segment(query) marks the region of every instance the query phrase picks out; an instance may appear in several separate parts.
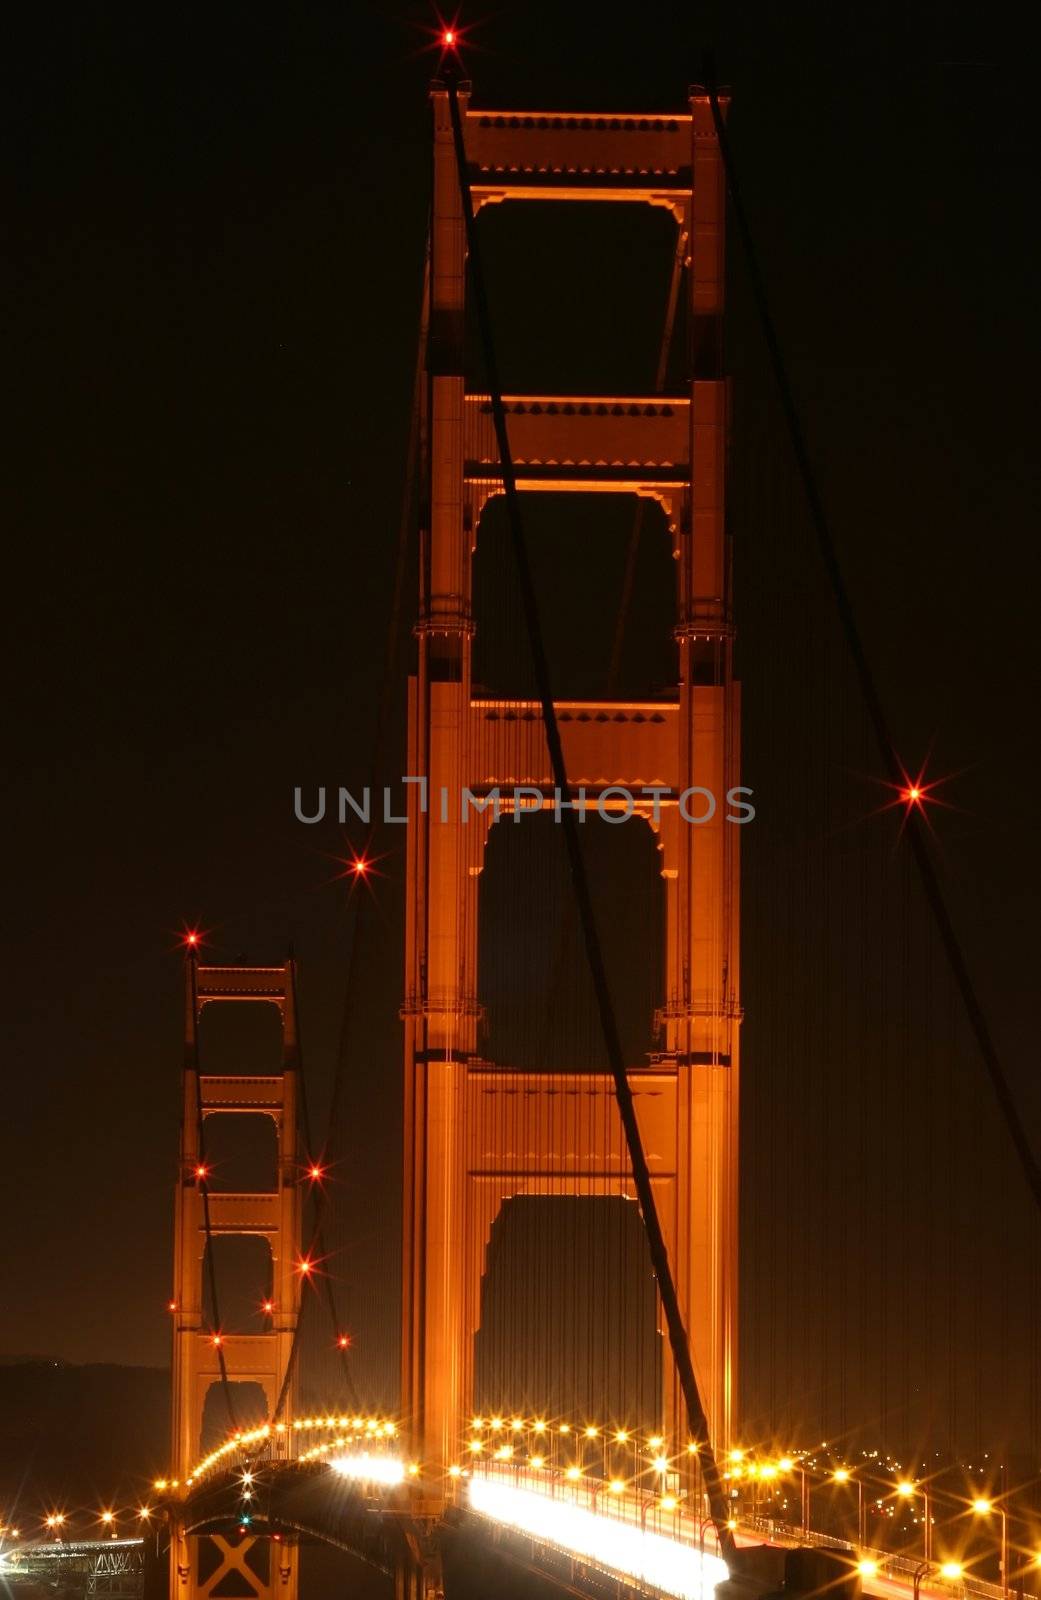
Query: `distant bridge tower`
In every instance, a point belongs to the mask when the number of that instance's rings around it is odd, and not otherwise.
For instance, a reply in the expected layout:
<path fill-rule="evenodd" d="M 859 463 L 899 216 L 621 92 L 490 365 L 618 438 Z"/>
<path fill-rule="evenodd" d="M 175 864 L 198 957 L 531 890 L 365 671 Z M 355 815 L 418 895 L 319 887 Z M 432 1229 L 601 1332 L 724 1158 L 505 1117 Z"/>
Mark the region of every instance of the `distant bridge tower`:
<path fill-rule="evenodd" d="M 656 830 L 667 908 L 665 987 L 660 1006 L 661 1051 L 632 1067 L 631 1082 L 672 1263 L 715 1444 L 728 1445 L 734 1400 L 737 1272 L 738 930 L 738 828 L 724 822 L 726 793 L 738 783 L 738 714 L 724 522 L 726 402 L 722 365 L 724 183 L 709 99 L 695 89 L 685 115 L 639 116 L 473 111 L 465 88 L 459 94 L 474 204 L 575 201 L 648 204 L 671 212 L 689 250 L 689 360 L 683 392 L 651 396 L 505 396 L 511 447 L 521 491 L 623 492 L 653 498 L 664 508 L 676 558 L 679 679 L 671 702 L 568 704 L 560 724 L 569 779 L 594 808 L 606 782 L 665 790 L 657 820 L 650 804 L 637 807 Z M 426 482 L 416 676 L 410 683 L 409 773 L 429 777 L 426 811 L 418 785 L 411 785 L 406 930 L 403 1407 L 415 1430 L 414 1450 L 432 1470 L 459 1460 L 472 1395 L 474 1338 L 491 1227 L 505 1199 L 519 1194 L 632 1195 L 608 1077 L 583 1074 L 571 1096 L 543 1090 L 562 1081 L 491 1066 L 478 1056 L 478 885 L 485 841 L 493 822 L 489 811 L 462 822 L 458 791 L 533 785 L 550 805 L 554 783 L 545 753 L 520 771 L 501 702 L 475 698 L 471 680 L 471 568 L 483 507 L 501 489 L 487 396 L 467 392 L 464 379 L 465 237 L 447 91 L 435 83 L 432 248 L 427 357 Z M 695 784 L 717 797 L 715 817 L 699 827 L 683 819 L 679 800 Z M 665 1419 L 673 1439 L 686 1437 L 677 1386 L 666 1362 Z M 473 1170 L 473 1129 L 509 1127 L 508 1148 L 481 1148 L 479 1170 Z M 565 1138 L 563 1101 L 586 1125 Z M 478 1110 L 510 1095 L 510 1118 Z M 701 816 L 707 802 L 688 798 L 687 811 Z"/>
<path fill-rule="evenodd" d="M 202 1431 L 207 1394 L 222 1381 L 221 1357 L 229 1382 L 259 1384 L 272 1417 L 286 1374 L 300 1307 L 301 1199 L 297 1123 L 298 1046 L 293 963 L 272 967 L 206 966 L 191 951 L 186 958 L 185 1045 L 180 1165 L 175 1204 L 174 1326 L 172 1438 L 173 1474 L 182 1487 L 202 1453 Z M 284 1600 L 296 1600 L 296 1551 L 291 1544 L 248 1538 L 186 1535 L 184 1522 L 176 1523 L 176 1503 L 172 1505 L 170 1600 L 268 1600 L 276 1594 Z M 271 1310 L 268 1331 L 248 1334 L 226 1333 L 208 1326 L 204 1314 L 207 1203 L 211 1236 L 258 1235 L 268 1241 L 272 1257 Z M 279 1008 L 282 1036 L 282 1072 L 275 1075 L 207 1075 L 200 1065 L 198 1032 L 204 1006 L 227 1002 L 269 1002 Z M 231 1112 L 270 1116 L 277 1130 L 277 1183 L 269 1193 L 204 1192 L 205 1171 L 203 1128 L 206 1119 Z M 285 1409 L 292 1415 L 292 1394 Z"/>

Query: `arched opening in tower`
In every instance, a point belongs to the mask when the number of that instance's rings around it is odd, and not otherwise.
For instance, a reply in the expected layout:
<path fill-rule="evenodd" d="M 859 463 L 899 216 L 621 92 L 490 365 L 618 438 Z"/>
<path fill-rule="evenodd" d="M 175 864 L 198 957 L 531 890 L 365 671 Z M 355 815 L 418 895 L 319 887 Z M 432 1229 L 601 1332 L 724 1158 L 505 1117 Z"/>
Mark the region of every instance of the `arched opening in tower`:
<path fill-rule="evenodd" d="M 495 333 L 497 364 L 507 394 L 650 394 L 653 390 L 677 242 L 677 221 L 667 209 L 635 203 L 554 201 L 513 203 L 483 206 L 477 218 L 483 267 Z M 682 373 L 685 350 L 684 293 L 679 294 L 667 380 Z M 468 388 L 472 393 L 482 385 L 482 356 L 475 321 L 471 319 L 467 367 Z"/>
<path fill-rule="evenodd" d="M 490 830 L 479 891 L 478 994 L 485 1009 L 481 1050 L 487 1060 L 519 1070 L 543 1073 L 607 1070 L 598 1010 L 566 861 L 561 828 L 551 809 L 522 816 L 519 822 L 506 815 Z M 626 1064 L 643 1067 L 655 1045 L 654 1014 L 662 998 L 665 910 L 657 838 L 641 816 L 609 822 L 593 811 L 581 823 L 581 836 L 595 913 Z"/>
<path fill-rule="evenodd" d="M 215 1236 L 205 1248 L 203 1266 L 203 1292 L 204 1314 L 207 1327 L 224 1335 L 261 1333 L 269 1326 L 273 1309 L 272 1292 L 273 1273 L 271 1247 L 266 1237 L 252 1234 L 225 1234 Z M 216 1284 L 216 1305 L 213 1294 L 213 1279 Z"/>
<path fill-rule="evenodd" d="M 608 1465 L 608 1475 L 633 1476 L 633 1466 L 604 1456 L 618 1447 L 604 1432 L 636 1430 L 652 1433 L 660 1426 L 662 1341 L 658 1329 L 656 1291 L 642 1222 L 635 1202 L 617 1196 L 548 1194 L 507 1199 L 493 1225 L 481 1295 L 481 1319 L 474 1346 L 475 1404 L 479 1415 L 504 1419 L 502 1444 L 510 1444 L 509 1426 L 515 1416 L 526 1423 L 539 1417 L 556 1425 L 543 1441 L 526 1431 L 522 1451 L 543 1453 L 557 1465 Z M 591 1425 L 599 1430 L 596 1439 L 583 1433 Z M 560 1435 L 559 1423 L 569 1423 L 569 1434 Z"/>
<path fill-rule="evenodd" d="M 224 1442 L 235 1431 L 262 1424 L 268 1418 L 268 1404 L 262 1384 L 254 1381 L 230 1381 L 226 1387 L 221 1381 L 215 1380 L 207 1390 L 203 1408 L 201 1435 L 198 1446 L 200 1455 L 205 1455 Z"/>
<path fill-rule="evenodd" d="M 233 1004 L 209 1003 L 202 1008 L 199 1025 L 199 1046 L 202 1071 L 214 1075 L 273 1075 L 282 1071 L 282 1036 L 280 1010 L 273 1002 L 237 1001 Z"/>
<path fill-rule="evenodd" d="M 676 620 L 676 572 L 672 540 L 660 502 L 630 493 L 572 493 L 547 490 L 522 494 L 520 503 L 526 544 L 535 587 L 554 699 L 675 700 L 678 668 L 672 631 Z M 497 494 L 483 506 L 473 565 L 473 610 L 476 626 L 473 654 L 473 679 L 477 696 L 531 698 L 535 690 L 529 642 L 520 605 L 505 499 Z"/>
<path fill-rule="evenodd" d="M 266 1114 L 227 1112 L 208 1114 L 205 1125 L 205 1152 L 209 1187 L 212 1192 L 247 1193 L 272 1193 L 278 1189 L 278 1139 L 274 1118 Z"/>

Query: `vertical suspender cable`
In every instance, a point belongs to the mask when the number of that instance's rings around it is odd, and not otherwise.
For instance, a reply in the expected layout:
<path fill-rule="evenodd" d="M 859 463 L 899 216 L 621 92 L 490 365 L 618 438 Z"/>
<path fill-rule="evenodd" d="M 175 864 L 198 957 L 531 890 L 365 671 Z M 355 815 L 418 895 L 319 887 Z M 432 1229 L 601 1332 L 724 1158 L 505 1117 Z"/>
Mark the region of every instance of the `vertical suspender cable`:
<path fill-rule="evenodd" d="M 736 1550 L 720 1479 L 662 1230 L 627 1074 L 583 857 L 575 809 L 564 802 L 561 816 L 570 875 L 582 926 L 585 947 L 619 1111 L 679 1379 L 687 1410 L 691 1438 L 700 1442 L 707 1496 L 721 1551 L 728 1560 Z M 518 583 L 554 780 L 564 801 L 570 792 L 561 738 L 552 696 L 538 609 L 519 511 L 518 495 L 495 356 L 490 317 L 480 259 L 455 77 L 445 74 L 447 86 L 476 315 L 482 343 Z"/>

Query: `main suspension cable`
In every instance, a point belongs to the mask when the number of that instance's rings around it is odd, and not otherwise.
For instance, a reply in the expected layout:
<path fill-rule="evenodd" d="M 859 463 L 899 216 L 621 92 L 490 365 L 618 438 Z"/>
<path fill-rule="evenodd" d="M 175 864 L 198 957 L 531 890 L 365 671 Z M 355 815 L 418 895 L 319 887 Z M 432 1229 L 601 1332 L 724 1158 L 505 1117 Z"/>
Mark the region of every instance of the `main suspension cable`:
<path fill-rule="evenodd" d="M 627 1073 L 583 856 L 575 807 L 565 802 L 561 808 L 564 839 L 603 1036 L 653 1266 L 693 1439 L 699 1443 L 708 1500 L 721 1552 L 728 1559 L 735 1548 L 721 1482 L 664 1239 Z M 571 794 L 553 698 L 537 603 L 520 513 L 516 478 L 510 448 L 479 249 L 455 77 L 445 72 L 467 244 L 470 277 L 485 366 L 518 583 L 554 781 L 562 797 Z"/>
<path fill-rule="evenodd" d="M 818 489 L 799 412 L 778 337 L 751 227 L 742 197 L 736 165 L 721 111 L 712 55 L 704 56 L 706 87 L 737 228 L 742 243 L 752 291 L 813 528 L 881 758 L 892 783 L 900 792 L 908 786 L 906 778 L 858 625 L 822 499 Z M 1008 1133 L 1037 1209 L 1041 1213 L 1041 1172 L 982 1009 L 925 838 L 922 820 L 913 804 L 908 808 L 905 824 L 921 885 Z"/>

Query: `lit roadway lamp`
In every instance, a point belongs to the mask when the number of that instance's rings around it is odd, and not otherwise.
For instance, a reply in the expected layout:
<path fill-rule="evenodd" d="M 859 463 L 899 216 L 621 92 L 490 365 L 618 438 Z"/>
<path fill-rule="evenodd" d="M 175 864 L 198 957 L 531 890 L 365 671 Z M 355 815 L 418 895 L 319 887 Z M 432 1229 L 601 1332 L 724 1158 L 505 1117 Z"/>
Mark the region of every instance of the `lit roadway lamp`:
<path fill-rule="evenodd" d="M 931 1562 L 932 1548 L 930 1499 L 927 1488 L 921 1488 L 907 1480 L 901 1480 L 896 1487 L 896 1493 L 903 1500 L 910 1501 L 916 1494 L 920 1494 L 923 1502 L 924 1510 L 924 1559 L 927 1566 Z"/>
<path fill-rule="evenodd" d="M 692 1484 L 694 1503 L 700 1511 L 702 1505 L 701 1460 L 699 1450 L 699 1444 L 695 1441 L 687 1441 L 687 1462 L 688 1470 L 692 1469 Z"/>
<path fill-rule="evenodd" d="M 948 1561 L 935 1568 L 929 1560 L 919 1563 L 913 1574 L 913 1600 L 919 1600 L 922 1581 L 927 1576 L 938 1576 L 949 1582 L 957 1582 L 963 1575 L 963 1567 L 957 1561 Z"/>
<path fill-rule="evenodd" d="M 832 1481 L 839 1485 L 855 1484 L 857 1490 L 858 1504 L 858 1530 L 857 1539 L 858 1545 L 862 1548 L 866 1542 L 863 1483 L 848 1467 L 837 1467 L 832 1474 Z"/>
<path fill-rule="evenodd" d="M 978 1497 L 972 1501 L 971 1509 L 977 1516 L 986 1516 L 995 1512 L 1001 1517 L 1001 1533 L 1000 1556 L 1001 1582 L 1003 1595 L 1007 1596 L 1009 1592 L 1009 1575 L 1008 1570 L 1009 1562 L 1007 1514 L 1005 1508 L 996 1504 L 986 1497 Z"/>
<path fill-rule="evenodd" d="M 806 1469 L 802 1461 L 796 1461 L 791 1455 L 784 1455 L 777 1463 L 778 1471 L 783 1474 L 795 1470 L 799 1472 L 801 1483 L 801 1520 L 803 1537 L 807 1536 L 809 1530 L 810 1508 L 809 1487 Z"/>

